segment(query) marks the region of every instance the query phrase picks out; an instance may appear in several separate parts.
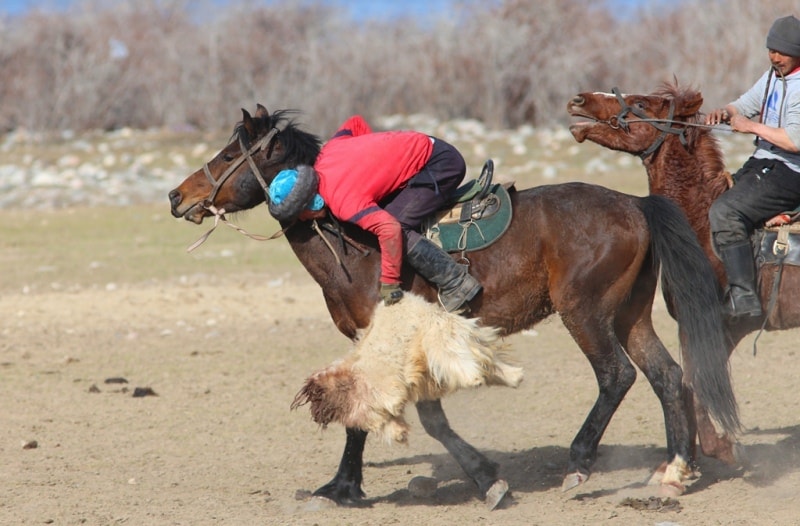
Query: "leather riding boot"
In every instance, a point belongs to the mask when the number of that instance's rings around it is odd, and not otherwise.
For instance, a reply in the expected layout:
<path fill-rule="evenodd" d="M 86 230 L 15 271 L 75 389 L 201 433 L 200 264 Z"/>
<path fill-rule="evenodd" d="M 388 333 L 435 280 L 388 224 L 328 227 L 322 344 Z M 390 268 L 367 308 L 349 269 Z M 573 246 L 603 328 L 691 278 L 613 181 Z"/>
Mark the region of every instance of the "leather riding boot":
<path fill-rule="evenodd" d="M 449 312 L 457 310 L 474 297 L 482 290 L 481 284 L 469 274 L 466 266 L 457 263 L 443 250 L 426 238 L 421 238 L 414 246 L 409 249 L 405 259 L 424 277 L 429 281 L 437 285 L 439 289 L 439 299 L 444 308 Z"/>
<path fill-rule="evenodd" d="M 729 317 L 757 317 L 762 315 L 762 309 L 760 299 L 757 291 L 754 260 L 752 248 L 748 240 L 719 247 L 718 251 L 728 278 L 728 289 L 723 310 L 724 314 Z"/>

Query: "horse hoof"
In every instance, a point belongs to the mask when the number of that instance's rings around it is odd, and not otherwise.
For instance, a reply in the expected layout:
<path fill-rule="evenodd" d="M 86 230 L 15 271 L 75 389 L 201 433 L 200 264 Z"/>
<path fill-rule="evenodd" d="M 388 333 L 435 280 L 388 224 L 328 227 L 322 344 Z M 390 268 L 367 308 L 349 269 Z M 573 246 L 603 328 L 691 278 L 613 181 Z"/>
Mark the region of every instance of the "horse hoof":
<path fill-rule="evenodd" d="M 589 479 L 589 475 L 579 472 L 574 472 L 576 473 L 567 474 L 564 479 L 562 485 L 562 492 L 568 491 L 584 483 Z"/>
<path fill-rule="evenodd" d="M 315 491 L 312 496 L 329 500 L 339 505 L 357 505 L 361 504 L 366 495 L 361 489 L 359 485 L 345 482 L 343 484 L 335 479 Z"/>
<path fill-rule="evenodd" d="M 490 511 L 495 509 L 504 498 L 508 491 L 508 483 L 503 480 L 497 480 L 486 493 L 485 502 Z"/>
<path fill-rule="evenodd" d="M 658 496 L 664 498 L 676 498 L 684 494 L 685 490 L 685 486 L 681 484 L 675 483 L 666 483 L 659 486 Z"/>

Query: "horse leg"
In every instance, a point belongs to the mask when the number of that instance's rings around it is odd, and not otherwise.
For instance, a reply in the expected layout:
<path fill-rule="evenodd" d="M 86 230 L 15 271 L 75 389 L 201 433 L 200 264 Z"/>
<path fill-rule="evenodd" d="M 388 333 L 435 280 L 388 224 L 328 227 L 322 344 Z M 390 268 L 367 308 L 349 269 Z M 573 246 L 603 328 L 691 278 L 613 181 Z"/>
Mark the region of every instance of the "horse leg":
<path fill-rule="evenodd" d="M 727 434 L 721 435 L 717 432 L 713 422 L 705 408 L 699 402 L 691 392 L 693 398 L 697 428 L 697 433 L 702 453 L 706 456 L 717 459 L 731 466 L 735 466 L 741 463 L 739 452 L 738 442 Z"/>
<path fill-rule="evenodd" d="M 507 483 L 497 478 L 497 465 L 492 462 L 464 440 L 452 430 L 439 400 L 419 401 L 416 405 L 421 424 L 427 433 L 441 443 L 454 458 L 467 475 L 474 481 L 478 488 L 489 509 L 494 509 L 505 495 L 508 489 Z"/>
<path fill-rule="evenodd" d="M 363 463 L 363 452 L 368 432 L 355 428 L 346 428 L 347 437 L 344 452 L 337 473 L 331 481 L 315 491 L 313 495 L 329 499 L 339 504 L 352 504 L 366 497 L 361 488 L 363 477 L 362 469 Z"/>
<path fill-rule="evenodd" d="M 742 464 L 741 451 L 738 441 L 733 437 L 727 434 L 718 434 L 714 424 L 706 409 L 697 398 L 690 386 L 685 386 L 687 405 L 693 412 L 697 435 L 701 451 L 705 456 L 719 460 L 731 466 L 736 466 Z M 729 358 L 735 347 L 735 345 L 747 331 L 731 335 L 728 350 Z"/>
<path fill-rule="evenodd" d="M 595 373 L 599 389 L 598 397 L 593 407 L 571 445 L 567 472 L 562 485 L 562 491 L 568 491 L 587 481 L 596 458 L 599 442 L 613 415 L 636 378 L 636 371 L 628 359 L 610 327 L 600 327 L 590 323 L 580 327 L 574 318 L 562 315 L 562 320 L 588 359 Z"/>
<path fill-rule="evenodd" d="M 682 369 L 672 358 L 654 331 L 650 320 L 642 318 L 632 327 L 627 340 L 627 350 L 630 357 L 647 378 L 661 404 L 664 416 L 667 442 L 668 462 L 659 467 L 650 480 L 651 484 L 661 483 L 661 493 L 667 496 L 677 496 L 685 491 L 684 481 L 691 473 L 690 463 L 693 459 L 694 451 L 694 421 L 691 415 L 691 404 L 687 402 Z"/>

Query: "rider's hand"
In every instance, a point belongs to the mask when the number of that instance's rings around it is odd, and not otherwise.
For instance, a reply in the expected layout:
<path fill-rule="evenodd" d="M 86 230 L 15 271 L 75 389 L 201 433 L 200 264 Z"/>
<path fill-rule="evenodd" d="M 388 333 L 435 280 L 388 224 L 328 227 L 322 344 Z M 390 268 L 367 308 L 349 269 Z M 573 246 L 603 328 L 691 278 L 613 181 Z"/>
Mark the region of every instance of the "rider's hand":
<path fill-rule="evenodd" d="M 716 125 L 722 123 L 729 123 L 731 116 L 727 109 L 723 108 L 712 110 L 706 117 L 705 122 L 706 125 Z"/>
<path fill-rule="evenodd" d="M 384 305 L 389 306 L 394 304 L 400 301 L 403 297 L 403 292 L 399 284 L 395 283 L 390 284 L 384 283 L 380 283 L 380 295 L 384 302 Z"/>

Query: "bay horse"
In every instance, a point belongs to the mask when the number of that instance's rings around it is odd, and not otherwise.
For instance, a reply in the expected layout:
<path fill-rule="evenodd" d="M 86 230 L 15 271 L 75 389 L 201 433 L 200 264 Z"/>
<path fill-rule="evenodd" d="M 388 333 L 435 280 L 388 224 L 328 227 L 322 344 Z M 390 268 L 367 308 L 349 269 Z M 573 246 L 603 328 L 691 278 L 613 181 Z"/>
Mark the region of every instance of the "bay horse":
<path fill-rule="evenodd" d="M 667 460 L 656 473 L 664 490 L 682 491 L 693 450 L 684 379 L 728 433 L 738 429 L 738 413 L 729 378 L 724 337 L 713 272 L 683 214 L 671 201 L 658 196 L 636 197 L 602 187 L 577 182 L 512 191 L 513 218 L 506 234 L 489 248 L 469 253 L 471 272 L 482 284 L 485 291 L 470 303 L 471 313 L 484 325 L 498 328 L 503 336 L 521 331 L 556 313 L 591 364 L 600 390 L 595 403 L 572 443 L 562 489 L 571 489 L 588 480 L 602 435 L 637 374 L 631 360 L 644 373 L 662 404 L 667 438 Z M 292 117 L 293 109 L 270 113 L 260 103 L 254 116 L 242 108 L 242 120 L 236 124 L 231 141 L 209 161 L 169 193 L 172 215 L 199 224 L 205 219 L 252 208 L 268 199 L 268 185 L 280 170 L 303 164 L 314 165 L 322 140 L 300 128 Z M 331 318 L 340 332 L 354 341 L 369 323 L 379 297 L 380 255 L 376 238 L 356 226 L 330 218 L 321 225 L 314 220 L 280 224 L 298 260 L 320 286 Z M 500 502 L 507 488 L 497 474 L 497 466 L 463 439 L 450 426 L 439 400 L 415 403 L 424 430 L 441 442 L 475 484 L 491 509 Z M 363 452 L 368 432 L 347 427 L 345 450 L 334 478 L 314 493 L 340 503 L 354 503 L 366 497 L 361 488 Z M 660 272 L 663 285 L 673 290 L 684 349 L 687 380 L 654 331 L 651 312 Z M 436 303 L 436 288 L 405 264 L 401 287 Z"/>
<path fill-rule="evenodd" d="M 571 133 L 579 143 L 588 140 L 610 149 L 639 156 L 646 170 L 650 195 L 663 195 L 679 205 L 686 215 L 714 270 L 720 295 L 727 283 L 727 277 L 721 261 L 713 250 L 708 212 L 713 201 L 732 184 L 730 173 L 725 170 L 724 158 L 717 139 L 712 133 L 712 127 L 703 125 L 704 119 L 700 110 L 703 103 L 702 93 L 693 88 L 679 86 L 677 80 L 663 84 L 651 94 L 622 94 L 615 88 L 612 93 L 590 92 L 578 94 L 567 103 L 567 110 L 570 115 L 582 119 L 570 126 Z M 800 292 L 800 267 L 785 265 L 780 284 L 781 292 L 770 316 L 766 309 L 761 318 L 726 320 L 728 354 L 730 354 L 743 337 L 762 326 L 767 330 L 781 330 L 800 326 L 800 309 L 793 292 Z M 704 454 L 732 464 L 737 463 L 737 445 L 733 436 L 718 435 L 701 402 L 696 408 L 698 437 Z M 759 272 L 762 304 L 767 305 L 776 277 L 775 271 L 764 265 Z M 671 315 L 675 316 L 674 302 L 665 294 Z"/>

